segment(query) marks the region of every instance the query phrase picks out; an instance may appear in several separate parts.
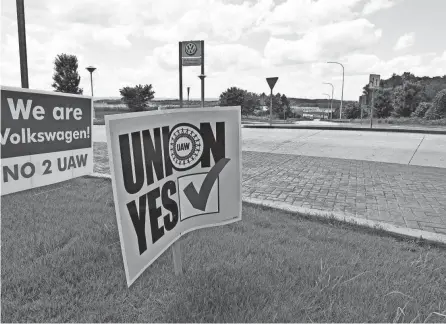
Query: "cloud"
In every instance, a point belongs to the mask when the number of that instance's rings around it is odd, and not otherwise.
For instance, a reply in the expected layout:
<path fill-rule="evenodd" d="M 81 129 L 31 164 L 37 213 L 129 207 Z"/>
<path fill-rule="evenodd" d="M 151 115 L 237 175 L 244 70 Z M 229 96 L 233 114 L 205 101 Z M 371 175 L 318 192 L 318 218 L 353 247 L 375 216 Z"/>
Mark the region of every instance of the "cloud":
<path fill-rule="evenodd" d="M 359 14 L 354 12 L 354 7 L 363 0 L 321 0 L 317 1 L 307 0 L 288 0 L 283 3 L 275 7 L 270 14 L 263 18 L 259 24 L 258 30 L 265 30 L 276 36 L 283 35 L 300 34 L 323 25 L 331 24 L 342 21 L 356 19 Z"/>
<path fill-rule="evenodd" d="M 384 78 L 390 77 L 393 73 L 400 74 L 407 72 L 411 72 L 418 76 L 423 76 L 446 75 L 446 51 L 441 55 L 437 55 L 434 53 L 425 53 L 414 55 L 407 55 L 397 56 L 387 60 L 380 59 L 378 56 L 370 54 L 359 53 L 349 54 L 341 58 L 341 60 L 345 67 L 345 72 L 346 76 L 364 76 L 373 73 L 379 74 Z"/>
<path fill-rule="evenodd" d="M 239 40 L 242 35 L 258 24 L 262 17 L 266 15 L 273 4 L 273 0 L 260 0 L 254 4 L 247 2 L 240 4 L 231 4 L 220 1 L 208 0 L 199 0 L 183 1 L 165 0 L 163 1 L 155 1 L 157 4 L 155 12 L 155 22 L 144 28 L 144 36 L 160 42 L 178 42 L 179 40 L 198 39 L 198 36 L 205 36 L 216 40 L 233 42 Z"/>
<path fill-rule="evenodd" d="M 378 12 L 378 11 L 388 9 L 403 1 L 404 0 L 369 0 L 365 5 L 362 11 L 363 16 L 364 15 L 369 15 Z"/>
<path fill-rule="evenodd" d="M 376 43 L 381 37 L 382 31 L 378 29 L 366 19 L 361 18 L 356 20 L 340 22 L 313 29 L 297 40 L 288 40 L 271 37 L 265 48 L 265 57 L 276 65 L 315 62 L 328 59 L 335 59 L 349 52 L 364 48 Z"/>
<path fill-rule="evenodd" d="M 398 39 L 393 49 L 396 51 L 400 51 L 408 48 L 412 46 L 415 42 L 415 33 L 411 32 L 412 33 L 407 33 L 398 38 Z"/>
<path fill-rule="evenodd" d="M 222 71 L 230 69 L 237 71 L 249 70 L 255 68 L 260 68 L 268 63 L 263 58 L 260 52 L 249 47 L 239 44 L 220 44 L 211 46 L 207 49 L 209 65 L 212 66 L 212 71 Z"/>

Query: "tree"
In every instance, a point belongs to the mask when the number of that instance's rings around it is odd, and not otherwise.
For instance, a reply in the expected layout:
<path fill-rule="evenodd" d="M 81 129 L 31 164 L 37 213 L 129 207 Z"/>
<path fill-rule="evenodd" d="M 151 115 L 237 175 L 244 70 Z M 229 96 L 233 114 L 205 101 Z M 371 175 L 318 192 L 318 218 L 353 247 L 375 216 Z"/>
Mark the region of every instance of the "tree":
<path fill-rule="evenodd" d="M 403 86 L 396 87 L 394 91 L 392 100 L 393 110 L 392 114 L 397 117 L 409 117 L 415 110 L 418 106 L 420 102 L 424 101 L 425 97 L 424 88 L 420 82 L 412 82 L 404 82 Z"/>
<path fill-rule="evenodd" d="M 52 87 L 58 92 L 77 94 L 83 94 L 83 89 L 79 88 L 80 78 L 78 71 L 78 61 L 76 55 L 70 55 L 62 53 L 56 56 L 54 63 L 54 70 Z"/>
<path fill-rule="evenodd" d="M 273 95 L 272 104 L 272 110 L 274 114 L 280 114 L 281 112 L 282 107 L 281 94 L 279 93 L 275 94 L 277 95 Z M 271 104 L 271 95 L 267 97 L 266 102 L 266 103 L 269 108 Z"/>
<path fill-rule="evenodd" d="M 405 112 L 405 102 L 404 98 L 405 96 L 403 86 L 397 86 L 394 90 L 391 97 L 392 107 L 393 107 L 392 116 L 399 117 Z"/>
<path fill-rule="evenodd" d="M 360 118 L 361 114 L 360 112 L 359 103 L 355 102 L 348 102 L 343 108 L 343 117 L 347 119 L 351 119 Z"/>
<path fill-rule="evenodd" d="M 220 99 L 219 97 L 220 105 L 223 106 L 242 106 L 244 100 L 245 94 L 245 90 L 241 89 L 237 87 L 230 87 L 225 91 L 220 94 Z"/>
<path fill-rule="evenodd" d="M 433 101 L 431 109 L 426 112 L 427 118 L 430 119 L 435 119 L 446 118 L 446 89 L 445 89 L 437 93 Z"/>
<path fill-rule="evenodd" d="M 251 114 L 257 109 L 260 107 L 260 97 L 256 94 L 252 92 L 249 92 L 245 91 L 244 96 L 244 98 L 241 109 L 242 109 L 242 114 L 246 115 L 247 116 Z"/>
<path fill-rule="evenodd" d="M 284 117 L 285 120 L 287 116 L 290 116 L 291 112 L 290 103 L 288 99 L 285 94 L 282 94 L 280 101 L 281 101 L 280 112 Z"/>
<path fill-rule="evenodd" d="M 426 112 L 433 106 L 432 103 L 426 102 L 421 102 L 418 106 L 414 112 L 412 112 L 411 117 L 421 117 L 419 118 L 425 117 Z"/>
<path fill-rule="evenodd" d="M 378 118 L 386 118 L 390 116 L 392 111 L 393 106 L 392 108 L 391 92 L 390 90 L 379 88 L 381 89 L 375 90 L 374 99 L 374 115 Z"/>
<path fill-rule="evenodd" d="M 231 87 L 225 91 L 220 94 L 219 103 L 222 106 L 241 106 L 241 114 L 247 116 L 253 113 L 255 109 L 257 109 L 260 105 L 260 99 L 258 95 L 254 93 L 247 91 L 237 87 Z"/>
<path fill-rule="evenodd" d="M 122 101 L 127 104 L 129 109 L 134 112 L 143 111 L 147 109 L 149 101 L 153 99 L 155 93 L 152 89 L 152 85 L 141 85 L 141 84 L 134 87 L 125 87 L 119 90 L 122 97 Z"/>

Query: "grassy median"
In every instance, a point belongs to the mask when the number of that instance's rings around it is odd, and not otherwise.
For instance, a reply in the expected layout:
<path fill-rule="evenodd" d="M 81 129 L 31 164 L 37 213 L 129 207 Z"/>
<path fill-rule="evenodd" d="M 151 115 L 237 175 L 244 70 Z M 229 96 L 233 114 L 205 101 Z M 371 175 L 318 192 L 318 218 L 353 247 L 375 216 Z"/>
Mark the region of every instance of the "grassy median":
<path fill-rule="evenodd" d="M 170 250 L 155 261 L 129 289 L 126 285 L 110 181 L 105 179 L 79 178 L 64 183 L 2 197 L 1 213 L 2 293 L 1 322 L 312 322 L 444 322 L 446 318 L 446 252 L 445 248 L 395 239 L 378 232 L 327 220 L 323 223 L 290 213 L 243 204 L 243 221 L 234 224 L 195 231 L 182 238 L 184 275 L 174 276 Z"/>

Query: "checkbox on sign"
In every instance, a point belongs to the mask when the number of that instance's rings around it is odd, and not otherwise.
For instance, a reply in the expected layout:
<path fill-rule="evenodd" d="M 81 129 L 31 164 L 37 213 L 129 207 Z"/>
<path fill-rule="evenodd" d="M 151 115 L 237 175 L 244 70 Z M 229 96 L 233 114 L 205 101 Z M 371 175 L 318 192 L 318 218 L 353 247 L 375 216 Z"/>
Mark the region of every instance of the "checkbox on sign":
<path fill-rule="evenodd" d="M 191 217 L 208 214 L 219 213 L 219 178 L 217 177 L 209 192 L 202 192 L 203 184 L 208 173 L 199 173 L 197 174 L 192 174 L 178 178 L 179 199 L 180 213 L 180 219 L 181 221 Z M 191 195 L 190 191 L 195 191 L 195 195 Z"/>

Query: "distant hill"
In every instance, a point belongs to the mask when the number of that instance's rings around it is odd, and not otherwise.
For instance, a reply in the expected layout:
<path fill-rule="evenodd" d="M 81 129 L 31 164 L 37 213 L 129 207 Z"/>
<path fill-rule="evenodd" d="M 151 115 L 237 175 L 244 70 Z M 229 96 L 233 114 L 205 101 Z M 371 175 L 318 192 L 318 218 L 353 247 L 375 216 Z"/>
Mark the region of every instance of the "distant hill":
<path fill-rule="evenodd" d="M 288 98 L 291 106 L 306 107 L 319 107 L 323 108 L 327 107 L 327 104 L 330 105 L 330 101 L 326 99 L 314 99 L 292 98 Z M 152 103 L 157 104 L 163 106 L 172 106 L 179 105 L 179 99 L 167 99 L 157 98 L 152 100 Z M 112 98 L 111 97 L 104 99 L 99 99 L 95 100 L 95 103 L 100 103 L 110 105 L 119 105 L 123 104 L 120 98 Z M 185 100 L 183 101 L 184 105 L 200 105 L 201 101 L 200 99 L 195 99 L 189 101 Z M 213 106 L 218 104 L 218 98 L 207 98 L 205 100 L 207 105 Z M 340 107 L 340 100 L 333 99 L 333 108 L 335 109 Z M 353 101 L 344 100 L 343 105 L 348 103 Z"/>
<path fill-rule="evenodd" d="M 328 104 L 330 107 L 331 100 L 325 99 L 314 99 L 292 98 L 288 98 L 290 102 L 290 106 L 309 107 L 316 107 L 325 108 Z M 340 107 L 340 100 L 333 99 L 333 109 L 336 109 Z M 356 101 L 347 100 L 343 100 L 343 106 L 344 106 L 348 103 L 352 103 Z"/>

